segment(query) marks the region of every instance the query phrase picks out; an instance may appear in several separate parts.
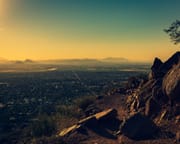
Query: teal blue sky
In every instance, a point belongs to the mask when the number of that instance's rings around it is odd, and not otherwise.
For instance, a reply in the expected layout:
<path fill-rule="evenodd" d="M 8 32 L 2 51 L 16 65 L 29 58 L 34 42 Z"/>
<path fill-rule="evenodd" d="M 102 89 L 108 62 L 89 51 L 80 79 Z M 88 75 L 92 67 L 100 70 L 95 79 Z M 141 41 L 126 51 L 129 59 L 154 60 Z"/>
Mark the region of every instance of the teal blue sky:
<path fill-rule="evenodd" d="M 56 37 L 62 30 L 68 37 L 85 38 L 99 38 L 103 40 L 105 38 L 118 40 L 120 38 L 126 39 L 133 38 L 145 39 L 162 37 L 162 30 L 170 25 L 171 22 L 179 18 L 180 18 L 180 0 L 20 0 L 22 1 L 15 9 L 12 16 L 18 24 L 26 24 L 30 26 L 34 27 L 41 31 L 47 30 L 53 32 L 57 34 Z"/>
<path fill-rule="evenodd" d="M 177 19 L 180 19 L 180 0 L 17 0 L 13 2 L 9 0 L 9 4 L 11 5 L 11 9 L 9 10 L 7 18 L 12 31 L 15 31 L 15 36 L 28 37 L 27 39 L 31 38 L 40 37 L 46 41 L 51 41 L 46 45 L 45 52 L 50 53 L 50 48 L 47 48 L 48 44 L 51 48 L 52 51 L 56 51 L 56 53 L 61 50 L 65 52 L 61 55 L 55 55 L 51 54 L 49 58 L 56 58 L 60 57 L 65 58 L 87 57 L 91 58 L 104 57 L 127 57 L 133 60 L 135 60 L 137 56 L 128 56 L 128 50 L 137 53 L 137 51 L 141 51 L 141 55 L 138 60 L 146 60 L 151 60 L 154 55 L 159 55 L 164 57 L 178 49 L 178 47 L 171 45 L 169 38 L 163 31 L 163 29 L 168 27 L 171 23 Z M 33 56 L 35 51 L 34 46 L 37 49 L 43 49 L 43 44 L 37 45 L 29 46 Z M 160 54 L 164 46 L 165 47 L 165 55 Z M 78 52 L 83 50 L 85 52 L 80 54 L 75 54 L 75 50 Z M 143 55 L 147 55 L 151 52 L 152 54 L 145 59 Z M 7 49 L 12 49 L 12 45 L 6 45 Z M 27 54 L 23 56 L 17 56 L 17 58 L 25 58 Z M 108 53 L 116 50 L 119 54 L 114 53 Z M 66 49 L 72 53 L 67 55 Z M 38 56 L 41 59 L 49 57 Z M 28 43 L 20 39 L 21 43 Z M 167 47 L 173 47 L 173 49 L 166 49 Z M 34 56 L 29 58 L 36 58 L 35 54 Z M 148 48 L 152 47 L 151 51 Z M 17 54 L 19 49 L 17 47 Z M 72 45 L 68 44 L 72 42 Z"/>

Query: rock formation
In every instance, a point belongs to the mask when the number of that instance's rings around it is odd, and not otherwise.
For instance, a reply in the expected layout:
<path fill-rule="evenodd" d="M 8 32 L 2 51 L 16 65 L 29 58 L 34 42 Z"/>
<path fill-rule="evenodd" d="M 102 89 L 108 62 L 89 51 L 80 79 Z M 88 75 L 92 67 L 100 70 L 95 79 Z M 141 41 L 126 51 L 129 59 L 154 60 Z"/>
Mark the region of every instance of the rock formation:
<path fill-rule="evenodd" d="M 131 112 L 141 112 L 150 117 L 156 117 L 161 110 L 168 109 L 170 105 L 172 108 L 176 109 L 176 107 L 180 105 L 179 103 L 180 99 L 180 52 L 177 52 L 165 62 L 163 63 L 159 58 L 155 58 L 153 66 L 151 67 L 151 71 L 149 75 L 149 79 L 145 84 L 141 86 L 137 89 L 135 91 L 132 95 L 129 96 L 129 100 L 128 102 L 130 106 L 129 108 Z M 176 113 L 177 116 L 180 113 Z"/>
<path fill-rule="evenodd" d="M 114 109 L 108 109 L 90 116 L 80 120 L 78 123 L 68 128 L 66 128 L 59 133 L 59 136 L 64 137 L 62 136 L 66 136 L 74 132 L 79 130 L 83 127 L 85 126 L 86 127 L 91 127 L 91 128 L 95 127 L 102 122 L 108 120 L 114 119 L 117 115 L 117 111 Z"/>
<path fill-rule="evenodd" d="M 142 115 L 143 114 L 138 113 L 134 115 L 127 119 L 121 126 L 121 132 L 128 137 L 132 139 L 138 140 L 147 139 L 153 138 L 153 137 L 156 133 L 158 129 L 154 123 L 147 117 Z"/>
<path fill-rule="evenodd" d="M 171 68 L 165 76 L 163 80 L 162 89 L 163 89 L 163 93 L 172 101 L 180 101 L 180 63 L 178 64 L 173 66 L 173 68 Z"/>
<path fill-rule="evenodd" d="M 113 121 L 117 123 L 116 127 L 118 131 L 112 131 L 117 133 L 115 135 L 121 134 L 121 135 L 133 140 L 141 140 L 150 139 L 158 136 L 159 133 L 162 133 L 159 126 L 163 120 L 172 121 L 176 124 L 180 124 L 180 52 L 177 52 L 165 62 L 163 63 L 159 58 L 155 58 L 153 66 L 151 67 L 151 71 L 149 75 L 149 79 L 142 82 L 135 78 L 131 79 L 128 85 L 130 90 L 126 92 L 128 96 L 125 104 L 128 109 L 128 113 L 123 122 L 122 123 L 122 119 L 118 121 L 116 121 L 117 115 L 120 112 L 112 108 L 86 117 L 86 118 L 80 120 L 78 123 L 71 127 L 67 128 L 60 132 L 59 136 L 67 136 L 74 132 L 80 131 L 85 128 L 86 129 L 94 129 L 96 132 L 99 125 L 105 132 L 108 124 L 113 124 Z M 179 143 L 179 131 L 174 131 L 174 137 Z M 170 138 L 173 134 L 165 132 Z M 89 107 L 88 111 L 88 115 L 91 110 Z"/>

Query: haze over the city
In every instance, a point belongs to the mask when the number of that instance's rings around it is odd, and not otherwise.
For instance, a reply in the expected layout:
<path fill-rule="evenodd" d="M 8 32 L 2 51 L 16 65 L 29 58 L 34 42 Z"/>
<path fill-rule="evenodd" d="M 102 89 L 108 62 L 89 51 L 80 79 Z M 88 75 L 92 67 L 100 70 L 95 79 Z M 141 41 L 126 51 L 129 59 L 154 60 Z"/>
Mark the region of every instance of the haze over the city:
<path fill-rule="evenodd" d="M 174 45 L 170 40 L 167 34 L 162 30 L 170 26 L 173 21 L 180 18 L 179 0 L 115 0 L 0 0 L 0 57 L 6 59 L 13 60 L 34 59 L 32 60 L 52 59 L 93 58 L 100 59 L 108 57 L 125 58 L 131 61 L 144 61 L 148 62 L 152 61 L 155 56 L 159 57 L 163 60 L 165 59 L 179 49 L 179 45 Z"/>

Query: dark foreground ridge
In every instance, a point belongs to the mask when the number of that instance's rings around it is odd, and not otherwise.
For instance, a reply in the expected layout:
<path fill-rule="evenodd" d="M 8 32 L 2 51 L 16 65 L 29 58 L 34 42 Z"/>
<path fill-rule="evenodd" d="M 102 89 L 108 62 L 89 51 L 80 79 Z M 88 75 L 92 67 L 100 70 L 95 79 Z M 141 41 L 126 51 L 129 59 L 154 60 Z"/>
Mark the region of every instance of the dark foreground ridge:
<path fill-rule="evenodd" d="M 98 98 L 91 107 L 95 112 L 98 106 L 98 110 L 101 109 L 101 112 L 92 114 L 82 119 L 74 125 L 62 131 L 56 136 L 66 143 L 74 144 L 78 143 L 89 144 L 93 143 L 94 144 L 102 143 L 109 144 L 133 144 L 139 143 L 144 144 L 148 142 L 149 143 L 165 144 L 178 143 L 180 142 L 180 52 L 177 52 L 165 62 L 163 63 L 159 58 L 155 58 L 154 62 L 151 69 L 148 79 L 142 79 L 134 89 L 126 89 L 124 94 L 115 94 L 102 98 Z"/>

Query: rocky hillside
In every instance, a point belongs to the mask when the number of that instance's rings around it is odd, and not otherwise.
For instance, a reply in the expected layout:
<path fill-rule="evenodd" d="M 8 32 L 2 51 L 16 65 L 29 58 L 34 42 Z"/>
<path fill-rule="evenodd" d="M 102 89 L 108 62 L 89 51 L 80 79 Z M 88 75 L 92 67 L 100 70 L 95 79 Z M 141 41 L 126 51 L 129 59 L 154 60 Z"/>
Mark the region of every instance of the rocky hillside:
<path fill-rule="evenodd" d="M 121 93 L 114 94 L 110 96 L 99 98 L 91 105 L 84 110 L 85 112 L 90 111 L 87 115 L 76 124 L 75 125 L 65 129 L 58 134 L 57 137 L 66 143 L 79 144 L 79 143 L 86 144 L 96 144 L 100 143 L 109 144 L 134 144 L 138 143 L 142 144 L 149 143 L 165 144 L 178 143 L 180 142 L 180 52 L 177 52 L 166 61 L 162 62 L 159 58 L 155 58 L 154 62 L 151 68 L 151 71 L 147 79 L 136 80 L 141 81 L 136 83 L 136 88 L 132 89 L 128 89 L 124 90 L 123 94 Z"/>
<path fill-rule="evenodd" d="M 149 75 L 148 81 L 143 84 L 140 85 L 134 92 L 134 93 L 129 96 L 127 101 L 131 113 L 136 112 L 141 112 L 145 115 L 153 119 L 158 117 L 160 113 L 166 113 L 167 118 L 172 118 L 180 114 L 179 113 L 178 111 L 180 107 L 179 108 L 180 96 L 180 52 L 177 52 L 165 62 L 163 63 L 160 59 L 156 58 L 155 59 L 153 64 L 151 68 L 151 71 Z"/>

